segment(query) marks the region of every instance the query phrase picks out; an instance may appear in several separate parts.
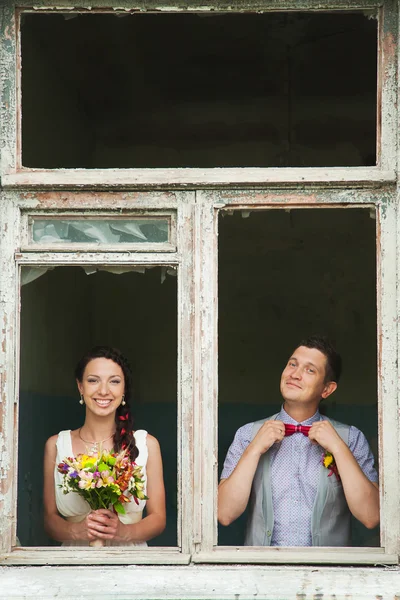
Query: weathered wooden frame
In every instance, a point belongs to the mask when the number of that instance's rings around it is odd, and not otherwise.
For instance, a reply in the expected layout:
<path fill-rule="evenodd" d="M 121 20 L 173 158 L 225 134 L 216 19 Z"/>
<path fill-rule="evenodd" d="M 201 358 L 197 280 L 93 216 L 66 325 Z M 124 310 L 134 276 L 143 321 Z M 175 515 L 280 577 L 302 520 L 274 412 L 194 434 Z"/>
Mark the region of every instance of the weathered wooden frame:
<path fill-rule="evenodd" d="M 42 0 L 33 7 L 31 3 L 20 2 L 17 10 L 3 10 L 3 28 L 7 35 L 7 44 L 3 44 L 3 57 L 6 100 L 11 110 L 4 123 L 2 133 L 8 143 L 2 154 L 3 185 L 47 186 L 52 187 L 74 185 L 138 186 L 142 184 L 165 185 L 169 187 L 176 185 L 220 185 L 270 183 L 277 177 L 281 181 L 296 178 L 300 182 L 312 177 L 323 181 L 331 177 L 344 181 L 383 179 L 393 179 L 396 162 L 392 151 L 396 137 L 395 126 L 395 112 L 391 110 L 395 103 L 395 90 L 393 83 L 396 78 L 397 67 L 395 51 L 396 47 L 397 21 L 396 0 L 341 0 L 318 2 L 314 0 L 287 1 L 280 3 L 276 0 L 237 0 L 229 4 L 224 0 L 216 5 L 208 0 L 201 4 L 180 1 L 175 3 L 150 1 L 132 2 L 125 0 L 114 7 L 107 2 L 97 0 L 88 7 L 85 1 L 74 2 L 68 1 L 56 6 L 46 0 Z M 341 169 L 317 168 L 313 169 L 285 168 L 153 169 L 92 170 L 74 169 L 74 182 L 70 177 L 71 169 L 24 169 L 21 162 L 21 81 L 20 18 L 21 12 L 88 12 L 133 12 L 137 11 L 160 12 L 188 11 L 193 12 L 258 12 L 296 10 L 334 11 L 346 9 L 365 11 L 379 18 L 378 44 L 379 48 L 377 104 L 377 166 L 370 168 L 357 167 L 346 169 L 346 176 Z M 14 76 L 10 80 L 8 68 Z"/>
<path fill-rule="evenodd" d="M 126 211 L 121 211 L 117 214 L 106 211 L 91 211 L 89 215 L 78 213 L 59 211 L 28 211 L 22 214 L 22 219 L 21 226 L 22 230 L 21 241 L 21 250 L 29 251 L 53 251 L 56 247 L 58 251 L 96 251 L 109 252 L 113 251 L 118 252 L 122 251 L 135 252 L 172 252 L 176 251 L 176 220 L 174 212 Z M 81 219 L 90 220 L 101 220 L 105 221 L 109 219 L 118 220 L 134 219 L 155 220 L 168 220 L 168 241 L 160 243 L 156 242 L 106 244 L 86 243 L 65 243 L 61 242 L 53 243 L 43 243 L 33 242 L 30 229 L 33 221 L 35 218 L 47 220 Z"/>
<path fill-rule="evenodd" d="M 400 530 L 394 524 L 397 518 L 399 489 L 394 477 L 399 469 L 399 457 L 392 454 L 389 447 L 395 448 L 399 436 L 396 394 L 396 362 L 395 340 L 389 332 L 396 321 L 395 292 L 394 235 L 393 226 L 396 221 L 395 190 L 320 190 L 314 189 L 302 191 L 285 189 L 283 190 L 250 192 L 246 190 L 222 191 L 218 193 L 206 191 L 198 192 L 198 201 L 203 213 L 203 241 L 206 248 L 203 254 L 203 286 L 207 285 L 207 294 L 203 301 L 209 312 L 205 318 L 209 321 L 208 335 L 203 335 L 202 354 L 206 362 L 203 372 L 207 374 L 203 382 L 203 402 L 202 431 L 203 449 L 202 480 L 204 487 L 203 496 L 208 488 L 214 487 L 214 504 L 203 502 L 201 508 L 203 543 L 199 552 L 193 555 L 192 560 L 197 563 L 207 562 L 218 563 L 340 563 L 398 564 Z M 262 210 L 299 208 L 340 208 L 349 210 L 353 207 L 369 207 L 377 213 L 377 278 L 378 320 L 379 426 L 380 442 L 381 488 L 381 548 L 298 548 L 217 547 L 216 534 L 216 458 L 217 454 L 216 430 L 211 427 L 217 420 L 217 305 L 217 258 L 218 212 L 222 210 Z M 213 430 L 213 439 L 205 434 Z"/>
<path fill-rule="evenodd" d="M 102 257 L 109 264 L 177 264 L 178 272 L 180 330 L 186 332 L 186 341 L 180 338 L 181 359 L 179 370 L 182 437 L 180 449 L 182 478 L 180 524 L 181 550 L 157 549 L 147 562 L 164 564 L 194 562 L 192 567 L 139 567 L 134 571 L 127 571 L 111 593 L 138 598 L 175 598 L 179 597 L 230 598 L 253 595 L 259 598 L 321 598 L 325 593 L 339 598 L 352 597 L 369 598 L 398 596 L 399 569 L 265 566 L 260 563 L 397 564 L 400 552 L 398 508 L 400 464 L 399 457 L 399 402 L 398 363 L 400 359 L 400 334 L 397 317 L 400 311 L 398 244 L 400 233 L 398 178 L 398 28 L 399 2 L 395 0 L 206 0 L 202 2 L 142 0 L 93 0 L 89 9 L 86 1 L 63 0 L 56 9 L 50 1 L 18 2 L 18 9 L 45 11 L 201 11 L 363 10 L 380 15 L 379 32 L 377 166 L 369 168 L 202 169 L 30 170 L 20 168 L 18 128 L 18 12 L 13 0 L 4 0 L 0 8 L 1 43 L 0 48 L 0 168 L 1 180 L 0 205 L 0 333 L 2 352 L 0 359 L 0 505 L 1 557 L 4 564 L 141 563 L 141 559 L 115 553 L 60 552 L 56 561 L 46 549 L 25 549 L 11 552 L 15 519 L 16 484 L 11 475 L 16 471 L 17 394 L 18 366 L 18 264 L 45 264 L 50 255 L 19 252 L 20 210 L 111 210 L 122 207 L 129 210 L 178 210 L 178 248 L 177 253 L 135 254 L 134 260 L 125 252 Z M 381 549 L 295 549 L 217 548 L 215 515 L 216 489 L 217 323 L 216 283 L 217 217 L 219 210 L 263 210 L 271 208 L 326 208 L 361 206 L 376 210 L 379 235 L 377 241 L 379 393 L 380 463 L 381 467 L 382 534 Z M 70 572 L 54 566 L 43 570 L 39 584 L 34 567 L 25 569 L 22 577 L 4 569 L 6 598 L 39 595 L 52 598 L 51 586 L 58 581 L 57 598 L 71 598 Z M 111 576 L 106 568 L 96 572 L 96 581 L 88 569 L 73 585 L 88 597 L 96 597 Z M 74 251 L 51 256 L 51 264 L 82 264 Z M 255 566 L 208 566 L 203 563 L 259 563 Z M 100 254 L 87 252 L 84 262 L 99 263 Z M 182 202 L 176 190 L 194 189 Z M 100 208 L 96 196 L 101 189 L 104 200 Z M 17 576 L 20 587 L 14 588 Z"/>
<path fill-rule="evenodd" d="M 178 238 L 177 243 L 179 249 L 174 252 L 137 252 L 108 250 L 102 248 L 84 252 L 74 250 L 72 244 L 69 252 L 59 251 L 56 244 L 54 250 L 19 251 L 24 234 L 23 220 L 31 211 L 36 213 L 40 200 L 33 203 L 30 194 L 28 202 L 25 194 L 12 193 L 5 202 L 6 222 L 13 225 L 14 258 L 7 261 L 7 268 L 2 274 L 0 287 L 7 292 L 7 302 L 14 306 L 11 312 L 7 311 L 10 327 L 9 336 L 4 346 L 9 373 L 14 371 L 15 377 L 3 383 L 7 388 L 2 406 L 8 419 L 12 418 L 12 427 L 2 425 L 3 448 L 7 448 L 3 469 L 7 472 L 7 483 L 3 490 L 0 522 L 4 533 L 0 554 L 3 564 L 81 564 L 86 562 L 101 564 L 115 563 L 120 564 L 188 564 L 192 550 L 191 532 L 188 525 L 192 511 L 192 488 L 190 476 L 193 462 L 191 437 L 190 433 L 193 429 L 193 409 L 192 404 L 193 388 L 191 332 L 194 326 L 194 294 L 191 274 L 193 270 L 193 242 L 192 229 L 187 224 L 191 222 L 195 196 L 194 192 L 178 192 L 179 210 L 176 214 Z M 20 291 L 20 266 L 44 266 L 96 265 L 173 266 L 178 270 L 178 433 L 180 439 L 183 432 L 188 432 L 185 444 L 178 444 L 178 472 L 188 474 L 187 478 L 178 478 L 178 521 L 177 526 L 178 548 L 150 548 L 146 553 L 125 549 L 123 553 L 107 549 L 90 553 L 63 548 L 41 549 L 26 548 L 11 550 L 15 546 L 16 532 L 16 478 L 12 475 L 17 466 L 18 397 L 19 318 Z M 178 204 L 176 194 L 152 193 L 148 203 L 162 210 L 171 214 Z M 130 207 L 130 214 L 136 197 L 140 202 L 141 194 L 134 193 L 113 199 L 113 213 L 118 214 Z M 88 216 L 93 212 L 83 210 L 80 194 L 71 197 L 70 204 L 75 213 Z M 97 202 L 97 208 L 107 207 L 107 214 L 112 215 L 109 199 L 105 193 Z M 61 196 L 52 195 L 52 201 L 60 201 Z M 28 210 L 35 203 L 36 210 Z M 165 203 L 172 200 L 171 208 Z"/>

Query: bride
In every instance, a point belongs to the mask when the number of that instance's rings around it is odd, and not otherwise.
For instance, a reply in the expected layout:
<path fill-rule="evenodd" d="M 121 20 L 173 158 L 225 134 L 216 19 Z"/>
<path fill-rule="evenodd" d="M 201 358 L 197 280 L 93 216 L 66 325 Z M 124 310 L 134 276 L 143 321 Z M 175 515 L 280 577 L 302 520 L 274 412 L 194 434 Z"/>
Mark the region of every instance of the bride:
<path fill-rule="evenodd" d="M 164 530 L 166 521 L 165 506 L 165 496 L 160 448 L 157 440 L 144 430 L 133 431 L 133 421 L 129 405 L 131 389 L 131 371 L 127 361 L 118 350 L 109 347 L 97 346 L 79 361 L 75 371 L 75 375 L 80 395 L 80 402 L 85 408 L 85 420 L 80 429 L 63 431 L 49 438 L 46 443 L 44 461 L 44 507 L 46 532 L 54 539 L 70 546 L 85 546 L 99 544 L 110 546 L 148 546 L 145 542 L 160 534 Z M 141 466 L 145 484 L 144 491 L 149 500 L 132 501 L 124 505 L 126 513 L 118 516 L 111 510 L 100 509 L 92 512 L 86 500 L 73 491 L 65 495 L 59 486 L 62 482 L 62 475 L 58 473 L 57 466 L 64 458 L 96 452 L 100 449 L 118 451 L 125 449 L 129 452 L 131 459 Z M 146 517 L 141 517 L 146 505 Z"/>

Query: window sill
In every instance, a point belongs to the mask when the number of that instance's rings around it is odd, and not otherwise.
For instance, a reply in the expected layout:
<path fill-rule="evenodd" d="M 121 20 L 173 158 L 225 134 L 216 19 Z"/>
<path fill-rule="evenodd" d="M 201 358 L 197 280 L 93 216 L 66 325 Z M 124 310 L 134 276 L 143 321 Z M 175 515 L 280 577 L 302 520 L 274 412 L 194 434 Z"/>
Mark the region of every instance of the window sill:
<path fill-rule="evenodd" d="M 289 548 L 277 547 L 227 547 L 221 546 L 216 548 L 211 552 L 201 552 L 192 556 L 192 562 L 198 563 L 275 564 L 341 564 L 388 565 L 397 565 L 399 557 L 395 554 L 386 554 L 384 548 L 328 547 Z"/>
<path fill-rule="evenodd" d="M 0 565 L 6 566 L 11 565 L 104 565 L 108 564 L 123 565 L 167 565 L 172 564 L 183 565 L 190 563 L 190 555 L 181 553 L 178 549 L 170 548 L 151 548 L 143 551 L 143 547 L 134 551 L 128 547 L 107 547 L 100 549 L 69 547 L 19 547 L 0 557 Z"/>
<path fill-rule="evenodd" d="M 0 568 L 2 586 L 0 596 L 9 600 L 17 600 L 33 598 L 65 600 L 80 598 L 87 600 L 114 600 L 118 598 L 134 598 L 143 600 L 200 598 L 204 600 L 234 600 L 238 598 L 265 600 L 304 600 L 329 598 L 361 600 L 374 600 L 378 598 L 395 598 L 399 590 L 399 568 L 312 567 L 270 566 L 199 566 L 119 567 L 114 565 L 92 568 L 76 566 L 48 567 Z"/>

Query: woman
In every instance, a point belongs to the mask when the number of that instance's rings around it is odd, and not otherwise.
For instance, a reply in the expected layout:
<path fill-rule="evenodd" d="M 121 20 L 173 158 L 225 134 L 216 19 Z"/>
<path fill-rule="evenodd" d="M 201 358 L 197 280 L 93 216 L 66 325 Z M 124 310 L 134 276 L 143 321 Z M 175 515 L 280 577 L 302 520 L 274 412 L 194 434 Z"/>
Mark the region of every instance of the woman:
<path fill-rule="evenodd" d="M 54 539 L 71 546 L 85 546 L 97 540 L 108 546 L 147 546 L 146 541 L 160 534 L 165 529 L 165 496 L 160 448 L 157 440 L 144 430 L 132 431 L 133 422 L 129 407 L 131 388 L 131 371 L 128 363 L 118 350 L 100 346 L 94 348 L 78 362 L 75 375 L 80 395 L 80 403 L 85 406 L 85 422 L 78 430 L 64 431 L 48 439 L 45 447 L 44 470 L 44 502 L 46 531 Z M 146 483 L 145 490 L 148 500 L 139 500 L 139 505 L 134 501 L 125 504 L 126 514 L 117 516 L 113 511 L 102 509 L 91 511 L 89 505 L 79 494 L 72 492 L 65 495 L 58 486 L 63 480 L 56 467 L 65 457 L 96 452 L 100 449 L 118 451 L 126 448 L 132 459 L 141 467 Z M 146 504 L 146 518 L 141 517 Z"/>

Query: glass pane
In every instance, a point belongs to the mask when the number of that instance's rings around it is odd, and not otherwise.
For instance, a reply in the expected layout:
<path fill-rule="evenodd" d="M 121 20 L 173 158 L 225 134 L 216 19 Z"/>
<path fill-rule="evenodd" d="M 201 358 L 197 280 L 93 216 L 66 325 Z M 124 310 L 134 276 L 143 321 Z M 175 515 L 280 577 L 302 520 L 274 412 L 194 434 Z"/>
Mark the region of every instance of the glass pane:
<path fill-rule="evenodd" d="M 96 220 L 88 219 L 36 219 L 32 220 L 31 241 L 39 244 L 68 243 L 117 244 L 164 243 L 169 241 L 169 219 L 122 219 L 108 220 L 100 219 Z"/>

